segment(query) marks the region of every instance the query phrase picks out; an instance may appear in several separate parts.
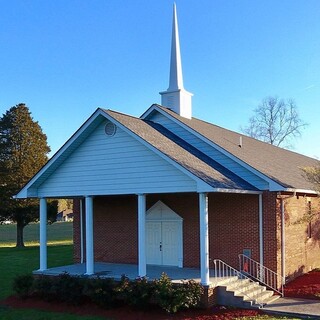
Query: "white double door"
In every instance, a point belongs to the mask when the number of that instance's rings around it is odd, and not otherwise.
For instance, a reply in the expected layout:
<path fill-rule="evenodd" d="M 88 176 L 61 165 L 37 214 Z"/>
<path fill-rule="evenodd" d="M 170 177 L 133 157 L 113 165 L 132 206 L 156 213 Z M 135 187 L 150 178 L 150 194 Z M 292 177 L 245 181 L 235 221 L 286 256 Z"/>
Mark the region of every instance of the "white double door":
<path fill-rule="evenodd" d="M 180 221 L 147 221 L 146 226 L 146 252 L 147 264 L 160 265 L 176 266 L 180 266 L 182 258 L 181 255 L 181 242 L 182 234 L 181 225 Z"/>

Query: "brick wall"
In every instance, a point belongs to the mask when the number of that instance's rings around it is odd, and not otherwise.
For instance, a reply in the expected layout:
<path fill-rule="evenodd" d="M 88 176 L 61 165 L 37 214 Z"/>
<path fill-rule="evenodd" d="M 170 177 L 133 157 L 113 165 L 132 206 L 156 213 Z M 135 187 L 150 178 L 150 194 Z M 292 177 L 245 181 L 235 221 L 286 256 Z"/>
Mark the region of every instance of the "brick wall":
<path fill-rule="evenodd" d="M 308 237 L 308 222 L 302 219 L 309 209 L 309 200 L 313 209 L 319 206 L 319 198 L 278 196 L 271 192 L 264 192 L 263 196 L 264 254 L 264 264 L 271 269 L 281 274 L 281 197 L 285 199 L 286 271 L 286 277 L 296 276 L 313 268 L 320 267 L 319 251 L 320 247 L 320 216 L 311 225 L 311 237 Z M 209 197 L 209 233 L 210 267 L 213 267 L 212 259 L 218 258 L 223 260 L 234 267 L 238 268 L 238 254 L 243 252 L 243 249 L 250 249 L 252 258 L 259 261 L 259 208 L 258 195 L 211 193 Z M 94 239 L 95 261 L 100 261 L 137 264 L 137 196 L 110 196 L 94 198 Z M 199 267 L 200 255 L 199 229 L 198 194 L 194 193 L 182 193 L 180 194 L 159 194 L 147 196 L 147 209 L 160 200 L 183 218 L 183 258 L 185 267 Z M 79 200 L 74 200 L 74 257 L 76 262 L 80 262 L 80 237 Z"/>
<path fill-rule="evenodd" d="M 222 194 L 209 194 L 209 237 L 210 259 L 219 258 L 235 267 L 238 267 L 238 254 L 242 253 L 243 249 L 251 249 L 253 259 L 259 259 L 258 210 L 258 195 Z M 114 196 L 110 197 L 94 197 L 94 239 L 95 261 L 100 261 L 124 263 L 137 263 L 137 196 Z M 160 200 L 183 218 L 183 237 L 184 267 L 199 267 L 200 255 L 199 250 L 200 246 L 199 237 L 199 209 L 198 194 L 180 193 L 182 194 L 160 194 L 147 196 L 147 209 Z M 80 241 L 79 202 L 75 200 L 74 209 L 74 239 L 75 261 L 80 262 Z"/>
<path fill-rule="evenodd" d="M 316 267 L 320 267 L 320 217 L 317 213 L 311 223 L 311 234 L 309 231 L 308 212 L 311 207 L 312 212 L 319 213 L 319 199 L 300 196 L 295 196 L 293 197 L 284 197 L 285 205 L 285 235 L 286 247 L 285 251 L 286 255 L 286 277 L 289 279 L 301 274 L 307 272 Z M 311 206 L 309 208 L 309 201 Z"/>

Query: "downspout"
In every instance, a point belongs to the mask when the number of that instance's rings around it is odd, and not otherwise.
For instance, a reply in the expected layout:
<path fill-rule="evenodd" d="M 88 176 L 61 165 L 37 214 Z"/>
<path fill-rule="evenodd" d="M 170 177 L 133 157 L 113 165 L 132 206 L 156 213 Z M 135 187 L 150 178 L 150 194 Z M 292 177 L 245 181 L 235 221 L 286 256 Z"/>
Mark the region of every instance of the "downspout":
<path fill-rule="evenodd" d="M 286 247 L 285 228 L 285 200 L 296 196 L 296 191 L 294 191 L 293 195 L 285 198 L 280 197 L 281 205 L 281 270 L 282 280 L 282 284 L 285 285 L 285 281 L 286 263 L 285 264 L 286 257 L 285 251 Z"/>
<path fill-rule="evenodd" d="M 285 237 L 285 216 L 284 199 L 282 198 L 280 199 L 281 203 L 281 245 L 281 269 L 282 281 L 282 285 L 285 285 L 285 272 L 286 268 L 285 259 L 285 244 L 286 246 Z"/>
<path fill-rule="evenodd" d="M 263 213 L 262 198 L 262 194 L 259 194 L 259 254 L 260 264 L 263 265 L 264 263 L 264 255 L 263 250 L 264 252 L 263 237 Z"/>
<path fill-rule="evenodd" d="M 83 200 L 81 197 L 80 202 L 80 263 L 84 263 L 84 256 L 83 235 Z"/>

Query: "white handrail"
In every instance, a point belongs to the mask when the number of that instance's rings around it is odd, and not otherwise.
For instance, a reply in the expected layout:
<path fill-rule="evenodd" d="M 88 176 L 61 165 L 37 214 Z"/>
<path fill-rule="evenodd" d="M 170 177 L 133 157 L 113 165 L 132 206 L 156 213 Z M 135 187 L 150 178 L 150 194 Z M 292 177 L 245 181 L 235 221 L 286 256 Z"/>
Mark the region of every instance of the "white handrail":
<path fill-rule="evenodd" d="M 284 292 L 283 288 L 284 280 L 280 275 L 268 268 L 256 261 L 243 254 L 239 254 L 239 269 L 241 273 L 245 274 L 261 283 L 270 288 L 274 291 L 278 293 L 282 296 L 284 296 Z M 281 281 L 280 288 L 278 282 Z"/>
<path fill-rule="evenodd" d="M 247 280 L 251 283 L 256 283 L 252 279 L 247 276 L 234 268 L 230 266 L 223 261 L 219 259 L 214 259 L 215 273 L 215 277 L 231 277 L 236 277 L 241 280 Z M 259 304 L 261 308 L 265 304 L 261 301 L 259 301 L 259 297 L 258 292 L 255 294 L 249 296 L 246 292 L 246 291 L 245 287 L 241 286 L 242 284 L 240 281 L 235 283 L 236 286 L 232 290 L 237 291 L 251 301 L 253 301 L 258 304 Z M 230 282 L 232 282 L 232 278 L 230 280 Z"/>

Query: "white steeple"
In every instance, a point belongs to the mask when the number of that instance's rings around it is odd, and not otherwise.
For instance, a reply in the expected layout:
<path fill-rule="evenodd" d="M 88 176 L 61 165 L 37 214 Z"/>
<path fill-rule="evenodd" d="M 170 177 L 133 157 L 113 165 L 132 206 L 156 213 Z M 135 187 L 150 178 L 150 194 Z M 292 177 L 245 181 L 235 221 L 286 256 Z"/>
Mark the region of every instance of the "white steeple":
<path fill-rule="evenodd" d="M 171 54 L 170 69 L 169 88 L 164 92 L 160 92 L 161 96 L 161 103 L 162 105 L 171 109 L 178 114 L 183 117 L 191 119 L 192 115 L 192 109 L 191 98 L 193 94 L 185 90 L 183 86 L 183 81 L 181 60 L 178 27 L 177 15 L 176 10 L 176 6 L 174 3 L 173 10 L 173 20 L 172 33 Z"/>

